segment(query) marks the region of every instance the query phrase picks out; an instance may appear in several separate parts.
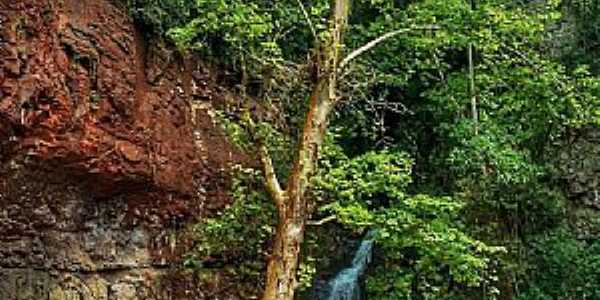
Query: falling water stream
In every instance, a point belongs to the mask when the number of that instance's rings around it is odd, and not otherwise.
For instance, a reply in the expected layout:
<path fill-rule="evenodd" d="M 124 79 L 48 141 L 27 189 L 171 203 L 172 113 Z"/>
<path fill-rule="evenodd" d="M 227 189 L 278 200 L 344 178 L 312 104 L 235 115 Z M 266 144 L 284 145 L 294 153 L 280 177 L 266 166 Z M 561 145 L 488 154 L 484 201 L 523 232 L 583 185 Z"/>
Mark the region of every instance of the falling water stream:
<path fill-rule="evenodd" d="M 328 296 L 324 299 L 331 300 L 361 300 L 362 297 L 361 292 L 360 277 L 365 271 L 372 258 L 373 239 L 374 231 L 370 231 L 362 241 L 354 256 L 351 266 L 344 269 L 337 273 L 335 277 L 328 282 Z"/>

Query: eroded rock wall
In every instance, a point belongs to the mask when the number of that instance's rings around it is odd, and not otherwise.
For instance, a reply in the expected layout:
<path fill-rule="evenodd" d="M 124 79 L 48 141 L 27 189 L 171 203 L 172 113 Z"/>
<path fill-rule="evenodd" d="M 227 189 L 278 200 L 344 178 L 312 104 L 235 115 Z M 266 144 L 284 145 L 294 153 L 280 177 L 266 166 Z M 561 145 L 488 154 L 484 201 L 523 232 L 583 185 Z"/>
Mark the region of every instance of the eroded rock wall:
<path fill-rule="evenodd" d="M 186 250 L 185 240 L 186 228 L 197 216 L 223 205 L 226 200 L 226 162 L 236 160 L 228 144 L 203 110 L 192 119 L 190 100 L 208 103 L 211 92 L 200 69 L 159 44 L 147 42 L 122 8 L 107 0 L 0 0 L 0 299 L 108 299 L 185 299 L 186 293 L 170 287 L 162 278 L 180 265 L 181 256 Z"/>

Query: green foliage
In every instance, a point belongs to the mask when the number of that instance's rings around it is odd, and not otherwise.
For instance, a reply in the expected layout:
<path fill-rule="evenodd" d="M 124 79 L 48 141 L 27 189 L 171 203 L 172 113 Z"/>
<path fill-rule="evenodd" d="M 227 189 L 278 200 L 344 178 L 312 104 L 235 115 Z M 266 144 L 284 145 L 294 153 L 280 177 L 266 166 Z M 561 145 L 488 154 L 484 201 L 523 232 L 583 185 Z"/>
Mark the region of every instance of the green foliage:
<path fill-rule="evenodd" d="M 369 296 L 374 299 L 438 299 L 494 297 L 496 280 L 507 286 L 525 287 L 518 299 L 598 299 L 598 244 L 578 241 L 568 229 L 558 229 L 568 222 L 569 206 L 556 157 L 572 131 L 583 127 L 600 125 L 600 85 L 598 57 L 598 5 L 593 1 L 524 1 L 480 0 L 473 11 L 465 0 L 425 0 L 413 1 L 355 0 L 343 51 L 357 48 L 389 31 L 432 24 L 437 30 L 414 30 L 385 41 L 355 60 L 341 76 L 340 96 L 345 100 L 333 120 L 333 134 L 321 150 L 320 168 L 314 179 L 313 197 L 319 201 L 315 216 L 333 214 L 353 235 L 367 228 L 378 228 L 376 263 L 366 282 Z M 261 105 L 274 106 L 286 124 L 258 123 L 259 134 L 267 140 L 281 179 L 287 175 L 293 141 L 300 131 L 309 89 L 305 66 L 294 64 L 310 56 L 313 34 L 296 0 L 208 1 L 129 0 L 132 13 L 141 23 L 168 37 L 180 47 L 227 64 L 259 88 L 242 90 L 262 99 Z M 198 229 L 199 246 L 196 261 L 209 257 L 239 257 L 240 262 L 262 262 L 262 246 L 269 235 L 273 208 L 263 200 L 264 194 L 237 182 L 234 188 L 236 203 L 219 217 L 205 221 Z M 314 231 L 322 237 L 308 238 L 310 251 L 299 269 L 299 282 L 307 288 L 328 251 L 317 252 L 315 242 L 332 231 Z M 469 43 L 475 47 L 475 94 L 478 106 L 478 124 L 472 122 L 466 52 Z M 318 36 L 325 27 L 329 1 L 302 1 Z M 223 118 L 223 124 L 235 143 L 250 153 L 254 147 L 244 127 Z M 494 275 L 499 249 L 480 242 L 505 245 L 509 252 L 498 265 L 506 268 Z M 248 267 L 257 279 L 258 267 Z M 239 237 L 250 236 L 249 243 Z M 509 296 L 515 291 L 502 290 Z"/>
<path fill-rule="evenodd" d="M 600 299 L 600 244 L 597 240 L 588 242 L 577 240 L 567 229 L 561 228 L 549 233 L 532 237 L 527 244 L 527 249 L 530 258 L 527 269 L 529 277 L 526 283 L 528 287 L 517 299 L 523 300 L 552 299 Z"/>
<path fill-rule="evenodd" d="M 402 198 L 404 195 L 404 190 L 411 180 L 410 174 L 412 163 L 408 157 L 403 153 L 396 153 L 385 151 L 369 152 L 353 159 L 348 160 L 331 169 L 321 177 L 317 177 L 315 183 L 319 189 L 332 191 L 328 194 L 338 201 L 344 203 L 349 203 L 360 200 L 367 204 L 372 204 L 372 201 L 383 201 Z M 388 199 L 377 199 L 377 195 L 387 198 Z"/>
<path fill-rule="evenodd" d="M 440 143 L 435 150 L 423 154 L 433 167 L 428 177 L 437 179 L 454 193 L 455 197 L 466 201 L 465 214 L 472 232 L 482 239 L 503 244 L 510 252 L 502 264 L 511 267 L 501 273 L 511 273 L 514 279 L 527 272 L 520 261 L 531 260 L 540 265 L 540 257 L 561 259 L 559 249 L 555 248 L 543 254 L 535 251 L 524 251 L 520 244 L 531 235 L 542 235 L 565 223 L 568 207 L 555 165 L 558 142 L 565 139 L 565 134 L 570 130 L 598 122 L 598 110 L 600 106 L 598 85 L 600 80 L 588 71 L 586 65 L 568 69 L 544 50 L 548 43 L 547 34 L 561 15 L 556 3 L 504 6 L 488 1 L 480 6 L 481 19 L 476 21 L 485 26 L 475 27 L 474 40 L 477 51 L 476 79 L 479 123 L 474 124 L 469 113 L 468 78 L 463 68 L 438 77 L 446 79 L 422 92 L 426 102 L 417 109 L 427 109 L 423 114 L 434 119 L 428 123 Z M 533 295 L 536 289 L 545 293 L 548 288 L 535 285 L 527 293 Z M 501 281 L 512 281 L 505 274 Z M 563 299 L 554 295 L 547 299 Z M 578 286 L 571 281 L 568 286 Z"/>
<path fill-rule="evenodd" d="M 488 246 L 468 236 L 458 218 L 463 205 L 448 197 L 433 197 L 425 195 L 406 196 L 405 190 L 411 179 L 412 162 L 404 152 L 384 151 L 368 152 L 355 158 L 344 160 L 329 169 L 315 181 L 321 197 L 336 200 L 320 209 L 335 214 L 339 222 L 356 231 L 366 227 L 376 228 L 377 234 L 376 241 L 381 250 L 381 263 L 368 278 L 367 291 L 370 298 L 377 299 L 412 299 L 419 296 L 428 299 L 439 298 L 452 290 L 452 285 L 477 286 L 491 278 L 488 274 L 491 256 L 503 249 Z M 330 150 L 325 153 L 336 153 Z"/>
<path fill-rule="evenodd" d="M 320 32 L 326 28 L 324 18 L 328 13 L 329 1 L 313 1 L 307 10 L 310 26 L 296 0 L 277 1 L 261 0 L 250 1 L 232 0 L 213 1 L 207 0 L 126 0 L 131 13 L 138 22 L 149 28 L 156 34 L 167 37 L 183 51 L 193 50 L 217 61 L 252 70 L 249 75 L 257 76 L 264 64 L 271 65 L 283 58 L 294 60 L 300 58 L 304 60 L 304 56 L 312 46 L 312 38 L 311 27 Z"/>
<path fill-rule="evenodd" d="M 150 32 L 160 36 L 164 34 L 171 29 L 184 24 L 190 20 L 195 11 L 194 1 L 184 0 L 125 0 L 127 6 L 131 14 L 136 21 L 150 29 Z"/>
<path fill-rule="evenodd" d="M 252 140 L 245 128 L 240 124 L 229 119 L 223 111 L 217 111 L 216 115 L 218 122 L 221 126 L 227 135 L 230 141 L 237 147 L 241 150 L 246 151 L 252 151 Z"/>
<path fill-rule="evenodd" d="M 445 81 L 424 92 L 427 113 L 435 119 L 434 131 L 443 144 L 437 149 L 430 161 L 448 172 L 436 172 L 435 176 L 449 180 L 456 195 L 468 201 L 471 218 L 483 226 L 477 226 L 476 230 L 503 239 L 513 240 L 515 233 L 520 236 L 553 228 L 564 220 L 566 210 L 565 199 L 555 180 L 556 176 L 552 158 L 557 150 L 556 145 L 570 129 L 597 123 L 600 104 L 599 80 L 583 66 L 570 71 L 556 61 L 550 60 L 540 50 L 546 42 L 545 34 L 560 15 L 557 4 L 549 2 L 546 6 L 536 5 L 521 7 L 501 6 L 493 2 L 482 3 L 477 21 L 476 44 L 478 59 L 475 78 L 480 123 L 474 124 L 467 112 L 469 107 L 468 79 L 464 71 L 448 73 Z"/>
<path fill-rule="evenodd" d="M 268 43 L 267 36 L 272 30 L 272 24 L 269 15 L 260 11 L 257 3 L 238 1 L 226 1 L 196 0 L 195 5 L 196 13 L 191 21 L 181 27 L 171 29 L 167 34 L 181 49 L 207 50 L 220 50 L 224 46 L 229 50 L 240 51 L 249 48 L 260 48 L 268 49 L 273 46 Z"/>
<path fill-rule="evenodd" d="M 493 269 L 490 269 L 492 258 L 504 249 L 489 246 L 470 237 L 458 221 L 461 205 L 451 198 L 442 198 L 423 195 L 417 195 L 406 199 L 394 206 L 376 213 L 375 226 L 378 230 L 377 241 L 385 255 L 383 263 L 373 273 L 368 282 L 368 293 L 374 299 L 440 299 L 449 294 L 455 294 L 459 291 L 453 289 L 458 286 L 469 287 L 478 287 L 484 284 L 493 285 Z M 490 287 L 487 292 L 492 296 L 498 291 Z"/>
<path fill-rule="evenodd" d="M 265 266 L 265 243 L 269 241 L 274 231 L 275 210 L 266 194 L 261 188 L 262 178 L 259 173 L 250 169 L 239 168 L 238 175 L 234 179 L 232 184 L 231 195 L 234 200 L 233 204 L 215 217 L 205 219 L 194 227 L 194 233 L 196 245 L 186 262 L 186 266 L 201 270 L 208 265 L 214 265 L 229 266 L 228 270 L 240 280 L 250 281 L 259 284 L 262 279 L 262 272 Z"/>
<path fill-rule="evenodd" d="M 289 137 L 283 134 L 272 125 L 266 122 L 261 122 L 254 125 L 255 134 L 266 144 L 276 169 L 276 173 L 280 176 L 280 180 L 285 180 L 288 174 L 291 163 L 290 149 L 292 149 L 292 144 Z M 230 141 L 241 150 L 249 154 L 256 153 L 257 151 L 254 139 L 248 129 L 251 125 L 243 120 L 239 120 L 235 121 L 227 117 L 224 111 L 217 111 L 216 115 L 219 123 L 226 133 Z"/>
<path fill-rule="evenodd" d="M 305 290 L 311 287 L 317 272 L 316 261 L 315 257 L 307 256 L 300 262 L 297 273 L 298 287 L 299 290 Z"/>
<path fill-rule="evenodd" d="M 533 162 L 527 151 L 520 151 L 508 140 L 502 140 L 506 135 L 481 128 L 479 134 L 466 136 L 470 130 L 463 132 L 457 130 L 456 134 L 462 134 L 454 149 L 450 152 L 447 162 L 455 182 L 455 186 L 458 196 L 463 199 L 469 200 L 470 210 L 473 218 L 477 218 L 482 223 L 487 223 L 490 227 L 478 228 L 480 231 L 485 229 L 491 232 L 520 233 L 528 233 L 554 226 L 560 223 L 566 214 L 565 200 L 560 190 L 546 183 L 547 169 Z"/>
<path fill-rule="evenodd" d="M 575 0 L 564 1 L 565 9 L 569 15 L 572 28 L 572 32 L 562 33 L 564 36 L 574 35 L 574 38 L 568 39 L 568 42 L 564 42 L 560 44 L 565 54 L 564 60 L 567 65 L 574 66 L 581 64 L 588 64 L 592 65 L 596 73 L 600 72 L 600 63 L 597 58 L 598 53 L 598 46 L 600 43 L 600 5 L 597 1 Z"/>

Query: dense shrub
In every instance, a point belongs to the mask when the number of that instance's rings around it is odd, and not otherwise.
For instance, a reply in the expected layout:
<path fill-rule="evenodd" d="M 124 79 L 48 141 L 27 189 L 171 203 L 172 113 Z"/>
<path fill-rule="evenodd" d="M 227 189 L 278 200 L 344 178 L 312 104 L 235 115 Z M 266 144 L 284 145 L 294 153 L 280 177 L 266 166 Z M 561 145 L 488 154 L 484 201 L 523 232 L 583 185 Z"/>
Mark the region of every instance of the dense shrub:
<path fill-rule="evenodd" d="M 527 287 L 518 298 L 520 300 L 565 299 L 600 299 L 600 242 L 596 240 L 590 241 L 584 241 L 578 240 L 564 227 L 548 233 L 532 237 L 527 241 L 526 248 L 528 253 L 527 270 L 528 278 L 523 284 Z"/>

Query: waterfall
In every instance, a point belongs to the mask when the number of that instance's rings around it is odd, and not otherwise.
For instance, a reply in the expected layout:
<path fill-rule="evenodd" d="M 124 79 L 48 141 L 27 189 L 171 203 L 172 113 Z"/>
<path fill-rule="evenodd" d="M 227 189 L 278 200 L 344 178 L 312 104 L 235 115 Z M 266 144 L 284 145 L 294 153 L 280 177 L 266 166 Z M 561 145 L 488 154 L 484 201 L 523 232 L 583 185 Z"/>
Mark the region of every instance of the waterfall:
<path fill-rule="evenodd" d="M 360 284 L 359 280 L 361 276 L 365 271 L 367 266 L 371 262 L 373 243 L 373 239 L 374 231 L 370 231 L 362 241 L 353 258 L 351 266 L 340 271 L 329 283 L 329 291 L 327 299 L 330 300 L 361 300 L 361 295 Z"/>

